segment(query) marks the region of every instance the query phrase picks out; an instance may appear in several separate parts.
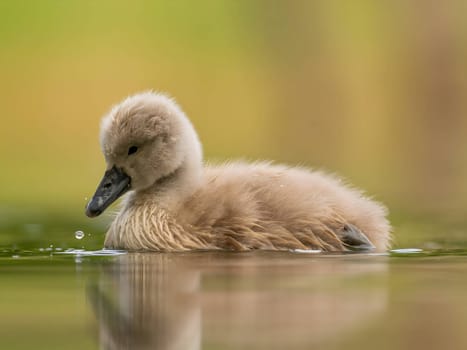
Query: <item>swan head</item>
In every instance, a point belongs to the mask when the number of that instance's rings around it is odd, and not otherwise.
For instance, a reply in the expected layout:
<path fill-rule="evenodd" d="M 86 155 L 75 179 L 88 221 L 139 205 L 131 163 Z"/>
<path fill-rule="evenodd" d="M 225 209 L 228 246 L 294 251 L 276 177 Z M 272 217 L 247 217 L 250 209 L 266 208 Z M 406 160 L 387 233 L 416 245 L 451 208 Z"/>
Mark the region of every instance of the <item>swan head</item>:
<path fill-rule="evenodd" d="M 106 162 L 107 168 L 103 178 L 86 208 L 86 215 L 90 217 L 98 216 L 113 202 L 129 190 L 142 191 L 156 185 L 163 179 L 169 177 L 190 162 L 201 163 L 201 147 L 195 131 L 187 117 L 173 100 L 165 95 L 151 92 L 146 92 L 131 96 L 112 108 L 110 112 L 102 119 L 100 137 L 101 148 Z"/>

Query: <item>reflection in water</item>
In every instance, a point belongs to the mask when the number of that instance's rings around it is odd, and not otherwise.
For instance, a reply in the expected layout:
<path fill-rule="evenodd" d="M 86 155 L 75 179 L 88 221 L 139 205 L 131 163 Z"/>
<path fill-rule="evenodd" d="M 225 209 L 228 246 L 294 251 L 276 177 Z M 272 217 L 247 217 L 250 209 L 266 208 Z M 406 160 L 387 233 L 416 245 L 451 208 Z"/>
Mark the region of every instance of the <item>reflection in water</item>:
<path fill-rule="evenodd" d="M 199 349 L 201 332 L 200 325 L 200 309 L 196 299 L 196 294 L 199 288 L 199 274 L 195 271 L 179 267 L 176 259 L 172 259 L 170 255 L 158 254 L 130 254 L 122 256 L 113 264 L 105 265 L 97 283 L 89 285 L 89 297 L 99 319 L 100 329 L 100 342 L 103 349 Z"/>
<path fill-rule="evenodd" d="M 99 335 L 102 349 L 188 349 L 215 348 L 296 349 L 319 345 L 324 346 L 367 326 L 386 309 L 386 257 L 372 257 L 361 255 L 339 256 L 313 256 L 279 253 L 189 253 L 185 254 L 129 254 L 118 257 L 114 262 L 103 265 L 98 278 L 89 285 L 88 296 L 99 323 Z"/>

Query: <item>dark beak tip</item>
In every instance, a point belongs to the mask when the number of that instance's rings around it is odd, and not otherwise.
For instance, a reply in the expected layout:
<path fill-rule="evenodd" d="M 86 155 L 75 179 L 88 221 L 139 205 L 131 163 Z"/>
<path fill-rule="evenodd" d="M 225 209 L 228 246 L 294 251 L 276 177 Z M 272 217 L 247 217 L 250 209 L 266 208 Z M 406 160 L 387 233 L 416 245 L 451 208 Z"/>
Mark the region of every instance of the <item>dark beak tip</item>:
<path fill-rule="evenodd" d="M 94 208 L 92 208 L 92 203 L 90 203 L 86 206 L 85 210 L 85 214 L 90 218 L 93 218 L 99 216 L 102 212 L 102 210 Z"/>
<path fill-rule="evenodd" d="M 92 218 L 96 217 L 97 215 L 94 213 L 90 211 L 86 210 L 85 213 L 87 217 Z"/>

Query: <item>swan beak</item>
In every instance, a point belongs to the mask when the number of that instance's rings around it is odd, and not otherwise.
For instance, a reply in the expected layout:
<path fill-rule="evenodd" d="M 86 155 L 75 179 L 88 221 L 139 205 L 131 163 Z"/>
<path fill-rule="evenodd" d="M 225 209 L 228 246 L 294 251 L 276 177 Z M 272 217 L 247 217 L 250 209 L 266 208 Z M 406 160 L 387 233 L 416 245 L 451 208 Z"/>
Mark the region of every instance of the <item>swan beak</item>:
<path fill-rule="evenodd" d="M 130 177 L 122 170 L 114 166 L 111 170 L 106 171 L 94 195 L 87 205 L 85 213 L 89 217 L 95 217 L 99 215 L 111 204 L 130 189 L 131 181 Z"/>

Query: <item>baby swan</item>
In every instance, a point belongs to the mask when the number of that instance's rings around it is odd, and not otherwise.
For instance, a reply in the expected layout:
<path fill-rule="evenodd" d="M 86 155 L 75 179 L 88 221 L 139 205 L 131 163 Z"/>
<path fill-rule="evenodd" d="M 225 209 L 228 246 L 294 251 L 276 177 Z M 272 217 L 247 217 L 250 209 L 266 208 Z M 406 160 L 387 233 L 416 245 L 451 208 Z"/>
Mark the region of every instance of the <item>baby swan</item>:
<path fill-rule="evenodd" d="M 347 187 L 334 177 L 306 169 L 261 163 L 233 162 L 217 166 L 203 165 L 201 145 L 192 124 L 173 100 L 161 94 L 146 92 L 129 97 L 115 107 L 102 119 L 100 141 L 107 165 L 107 170 L 93 197 L 87 205 L 86 214 L 90 217 L 98 216 L 115 200 L 129 191 L 122 208 L 112 223 L 106 235 L 105 247 L 138 251 L 181 251 L 201 249 L 247 250 L 255 249 L 272 250 L 318 249 L 325 251 L 365 250 L 375 249 L 381 251 L 388 248 L 390 226 L 387 220 L 385 207 L 364 197 L 359 191 Z"/>

